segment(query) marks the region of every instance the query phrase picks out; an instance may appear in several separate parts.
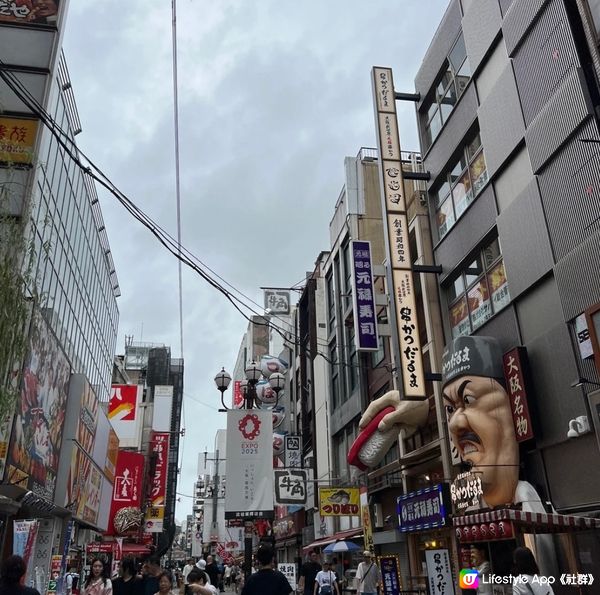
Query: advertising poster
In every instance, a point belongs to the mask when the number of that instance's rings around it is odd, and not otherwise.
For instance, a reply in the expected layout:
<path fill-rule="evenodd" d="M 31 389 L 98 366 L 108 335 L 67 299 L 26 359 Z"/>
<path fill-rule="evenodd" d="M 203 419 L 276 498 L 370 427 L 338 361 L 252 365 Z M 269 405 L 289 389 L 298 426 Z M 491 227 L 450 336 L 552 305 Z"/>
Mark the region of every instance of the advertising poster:
<path fill-rule="evenodd" d="M 75 445 L 72 452 L 65 506 L 72 511 L 73 516 L 95 526 L 98 519 L 102 482 L 102 475 L 91 460 L 79 446 Z"/>
<path fill-rule="evenodd" d="M 331 516 L 358 516 L 360 512 L 359 488 L 343 487 L 341 488 L 319 488 L 319 502 L 320 514 L 322 517 Z"/>
<path fill-rule="evenodd" d="M 273 518 L 273 438 L 272 415 L 270 411 L 258 410 L 229 410 L 227 414 L 227 441 L 226 445 L 227 459 L 227 475 L 240 478 L 241 489 L 227 489 L 225 497 L 225 518 Z"/>
<path fill-rule="evenodd" d="M 115 431 L 111 428 L 109 432 L 107 454 L 106 462 L 104 472 L 107 478 L 112 483 L 114 480 L 119 449 L 119 440 Z"/>
<path fill-rule="evenodd" d="M 70 374 L 70 366 L 48 326 L 40 314 L 36 313 L 33 321 L 28 355 L 24 365 L 21 398 L 17 406 L 8 458 L 8 478 L 10 483 L 16 483 L 51 502 L 54 497 L 56 479 L 66 407 Z"/>
<path fill-rule="evenodd" d="M 373 534 L 370 510 L 368 502 L 368 489 L 364 486 L 360 486 L 360 497 L 361 516 L 364 538 L 364 549 L 374 553 L 375 549 L 374 547 Z"/>
<path fill-rule="evenodd" d="M 15 520 L 13 523 L 14 532 L 13 539 L 13 555 L 18 555 L 22 557 L 27 567 L 25 578 L 25 585 L 31 579 L 33 568 L 32 569 L 33 555 L 35 547 L 39 525 L 38 520 Z"/>
<path fill-rule="evenodd" d="M 127 507 L 132 507 L 140 510 L 142 499 L 142 484 L 144 472 L 145 458 L 143 454 L 121 450 L 120 449 L 117 461 L 115 479 L 113 489 L 110 517 L 109 529 L 108 534 L 121 534 L 114 525 L 115 517 L 120 510 Z"/>
<path fill-rule="evenodd" d="M 16 24 L 51 25 L 56 25 L 60 1 L 58 0 L 0 0 L 0 22 L 7 22 Z"/>
<path fill-rule="evenodd" d="M 88 382 L 85 380 L 81 398 L 81 403 L 80 416 L 77 431 L 77 440 L 79 444 L 86 453 L 92 454 L 98 419 L 98 402 L 96 396 Z"/>
<path fill-rule="evenodd" d="M 139 405 L 142 399 L 142 385 L 112 385 L 111 392 L 111 397 L 109 402 L 108 417 L 112 425 L 118 436 L 121 448 L 138 448 L 138 440 L 141 415 L 139 411 Z"/>
<path fill-rule="evenodd" d="M 153 507 L 165 506 L 166 496 L 166 487 L 168 464 L 169 440 L 169 433 L 165 432 L 153 432 L 150 444 L 150 455 L 155 461 L 154 465 L 155 471 L 151 481 L 151 502 Z"/>
<path fill-rule="evenodd" d="M 38 124 L 37 120 L 0 117 L 0 161 L 11 163 L 30 164 L 32 161 L 33 151 L 37 133 Z M 0 0 L 0 22 L 2 19 L 2 10 L 1 12 L 2 1 Z"/>

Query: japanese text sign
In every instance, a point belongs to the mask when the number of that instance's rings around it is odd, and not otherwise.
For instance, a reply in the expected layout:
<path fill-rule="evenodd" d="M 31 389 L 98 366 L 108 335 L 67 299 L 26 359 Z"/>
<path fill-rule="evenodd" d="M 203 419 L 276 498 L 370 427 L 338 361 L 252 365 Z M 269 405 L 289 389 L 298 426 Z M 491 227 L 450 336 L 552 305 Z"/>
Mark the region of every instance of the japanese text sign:
<path fill-rule="evenodd" d="M 455 527 L 455 533 L 458 541 L 462 543 L 468 543 L 478 541 L 494 541 L 514 538 L 514 530 L 511 521 L 503 520 L 499 521 L 479 523 L 475 524 Z"/>
<path fill-rule="evenodd" d="M 301 505 L 306 503 L 306 490 L 307 474 L 305 470 L 301 469 L 274 469 L 275 483 L 275 503 L 279 505 Z"/>
<path fill-rule="evenodd" d="M 286 435 L 284 439 L 285 441 L 285 468 L 296 468 L 302 466 L 302 437 L 299 435 Z"/>
<path fill-rule="evenodd" d="M 38 124 L 36 120 L 8 118 L 0 117 L 0 161 L 12 163 L 24 163 L 28 164 L 32 162 L 33 151 L 37 133 Z"/>
<path fill-rule="evenodd" d="M 401 495 L 397 499 L 397 507 L 399 527 L 400 531 L 405 532 L 409 532 L 445 526 L 447 519 L 447 504 L 449 499 L 448 489 L 446 485 L 442 484 Z"/>
<path fill-rule="evenodd" d="M 283 290 L 265 289 L 264 292 L 264 306 L 267 314 L 284 315 L 290 315 L 290 291 Z"/>
<path fill-rule="evenodd" d="M 320 516 L 358 516 L 360 512 L 359 488 L 341 487 L 343 488 L 320 488 L 319 492 Z"/>
<path fill-rule="evenodd" d="M 525 372 L 527 364 L 527 355 L 525 347 L 516 347 L 503 355 L 503 365 L 506 382 L 507 391 L 511 405 L 511 411 L 515 428 L 515 433 L 517 442 L 528 440 L 534 437 L 532 425 L 527 402 L 527 388 L 525 382 Z"/>
<path fill-rule="evenodd" d="M 456 511 L 459 511 L 470 508 L 475 508 L 480 506 L 480 500 L 483 493 L 481 476 L 470 472 L 465 472 L 457 475 L 450 487 L 450 492 L 452 503 Z"/>
<path fill-rule="evenodd" d="M 447 549 L 440 549 L 438 550 L 426 550 L 425 552 L 427 571 L 429 590 L 430 595 L 454 595 L 454 585 L 451 572 L 450 557 Z"/>
<path fill-rule="evenodd" d="M 150 496 L 153 507 L 165 505 L 167 472 L 168 468 L 169 438 L 169 432 L 152 432 L 152 437 L 150 443 L 150 455 L 155 457 L 154 475 L 151 477 L 150 492 Z"/>
<path fill-rule="evenodd" d="M 380 180 L 387 260 L 391 269 L 390 283 L 394 294 L 394 299 L 391 306 L 396 324 L 397 340 L 400 353 L 403 393 L 405 397 L 415 399 L 426 399 L 426 392 L 417 311 L 416 294 L 414 284 L 409 237 L 409 225 L 407 215 L 400 143 L 397 123 L 394 88 L 391 68 L 374 67 L 372 71 L 373 90 L 378 143 Z"/>
<path fill-rule="evenodd" d="M 20 24 L 51 25 L 56 25 L 60 1 L 58 0 L 40 2 L 5 0 L 0 0 L 0 21 Z"/>
<path fill-rule="evenodd" d="M 376 351 L 378 347 L 377 315 L 376 314 L 370 241 L 351 241 L 352 267 L 352 282 L 354 317 L 355 341 L 357 351 Z"/>
<path fill-rule="evenodd" d="M 399 570 L 400 566 L 398 557 L 393 555 L 387 555 L 378 557 L 381 572 L 383 587 L 383 591 L 384 595 L 400 595 L 401 587 Z"/>
<path fill-rule="evenodd" d="M 111 506 L 110 519 L 114 519 L 117 512 L 122 508 L 129 507 L 140 508 L 142 501 L 142 486 L 145 462 L 145 458 L 143 454 L 123 450 L 119 450 L 117 458 Z M 109 527 L 109 534 L 116 534 L 111 520 Z"/>

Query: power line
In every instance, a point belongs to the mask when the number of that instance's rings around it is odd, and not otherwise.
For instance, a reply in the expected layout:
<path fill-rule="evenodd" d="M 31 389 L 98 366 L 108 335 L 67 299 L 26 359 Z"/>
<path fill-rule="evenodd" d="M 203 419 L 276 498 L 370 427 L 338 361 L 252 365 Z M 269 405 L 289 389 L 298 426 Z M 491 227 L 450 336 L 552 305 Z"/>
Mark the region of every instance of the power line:
<path fill-rule="evenodd" d="M 264 323 L 250 318 L 241 308 L 245 308 L 254 315 L 264 318 L 264 314 L 257 311 L 232 294 L 206 272 L 206 269 L 233 288 L 233 286 L 225 281 L 140 209 L 122 192 L 114 184 L 77 146 L 72 138 L 62 129 L 29 92 L 25 86 L 6 68 L 6 64 L 0 60 L 0 76 L 15 94 L 34 114 L 38 116 L 66 153 L 80 169 L 112 194 L 130 214 L 150 231 L 162 245 L 182 263 L 198 273 L 205 281 L 222 294 L 247 321 L 258 326 L 267 326 L 280 335 L 284 341 L 298 347 L 300 343 L 290 323 L 282 321 L 290 325 L 290 330 L 280 327 L 268 320 Z M 314 357 L 321 356 L 332 365 L 354 368 L 361 368 L 361 366 L 342 362 L 334 362 L 324 353 L 317 351 Z M 259 305 L 236 288 L 235 292 L 257 306 Z M 87 166 L 81 160 L 81 156 L 87 161 Z M 328 347 L 327 343 L 320 342 L 324 347 Z M 311 351 L 307 350 L 309 357 Z"/>

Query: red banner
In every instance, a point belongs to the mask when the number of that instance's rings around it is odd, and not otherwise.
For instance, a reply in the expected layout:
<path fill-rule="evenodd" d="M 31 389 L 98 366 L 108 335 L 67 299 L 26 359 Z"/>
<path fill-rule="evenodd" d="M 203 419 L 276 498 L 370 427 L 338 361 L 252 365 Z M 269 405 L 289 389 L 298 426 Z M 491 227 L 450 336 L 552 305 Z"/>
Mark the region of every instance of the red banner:
<path fill-rule="evenodd" d="M 233 396 L 233 408 L 242 408 L 244 401 L 244 396 L 241 389 L 241 381 L 234 381 Z"/>
<path fill-rule="evenodd" d="M 169 432 L 152 432 L 152 437 L 150 443 L 150 455 L 155 457 L 155 462 L 154 473 L 151 479 L 150 492 L 153 507 L 158 506 L 164 506 L 166 498 L 166 487 L 168 463 L 169 439 Z"/>
<path fill-rule="evenodd" d="M 144 455 L 137 453 L 123 450 L 119 450 L 117 461 L 110 517 L 111 521 L 109 527 L 108 534 L 117 534 L 114 527 L 113 522 L 116 513 L 121 509 L 127 507 L 141 508 L 142 498 L 142 487 L 145 459 Z"/>
<path fill-rule="evenodd" d="M 507 539 L 512 539 L 514 535 L 514 529 L 511 521 L 498 521 L 494 522 L 484 523 L 464 526 L 455 528 L 455 533 L 459 542 L 464 543 L 479 541 L 495 541 Z"/>
<path fill-rule="evenodd" d="M 511 404 L 511 409 L 517 442 L 528 440 L 534 437 L 532 425 L 527 402 L 527 387 L 525 383 L 525 371 L 527 364 L 527 354 L 524 347 L 516 347 L 503 355 L 503 364 L 507 390 Z"/>

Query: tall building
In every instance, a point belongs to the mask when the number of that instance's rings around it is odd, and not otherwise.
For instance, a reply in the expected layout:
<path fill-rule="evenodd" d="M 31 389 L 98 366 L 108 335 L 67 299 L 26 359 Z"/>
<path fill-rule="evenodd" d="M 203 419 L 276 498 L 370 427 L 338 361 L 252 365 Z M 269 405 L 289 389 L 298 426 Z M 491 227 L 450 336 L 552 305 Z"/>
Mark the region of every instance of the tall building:
<path fill-rule="evenodd" d="M 505 353 L 518 345 L 526 356 L 520 362 L 528 382 L 513 405 L 520 448 L 520 478 L 534 486 L 544 508 L 568 515 L 574 527 L 584 528 L 580 516 L 600 516 L 600 471 L 593 465 L 574 466 L 572 462 L 598 459 L 600 357 L 597 328 L 600 305 L 600 219 L 598 151 L 599 140 L 598 121 L 600 63 L 598 49 L 600 16 L 596 2 L 560 0 L 533 2 L 529 0 L 452 0 L 416 74 L 417 112 L 424 168 L 431 176 L 426 188 L 435 263 L 441 267 L 438 282 L 446 345 L 459 336 L 486 336 L 495 338 Z M 555 538 L 554 570 L 591 572 L 600 558 L 596 532 L 564 529 L 562 542 Z M 507 573 L 506 540 L 484 539 L 494 569 Z M 529 524 L 515 513 L 515 534 L 546 533 L 559 530 L 546 517 Z M 463 566 L 467 538 L 459 543 L 457 565 Z M 530 418 L 522 416 L 521 401 L 528 401 Z M 568 539 L 573 558 L 566 562 L 564 544 Z M 467 515 L 453 523 L 469 523 Z M 420 573 L 416 563 L 411 572 Z"/>
<path fill-rule="evenodd" d="M 26 303 L 32 306 L 30 322 L 23 331 L 27 337 L 23 366 L 23 382 L 13 415 L 2 429 L 0 467 L 3 480 L 0 489 L 6 507 L 2 529 L 7 535 L 14 519 L 33 519 L 39 528 L 37 544 L 32 549 L 36 570 L 35 577 L 29 577 L 41 591 L 46 589 L 51 556 L 68 552 L 74 561 L 81 557 L 81 545 L 106 527 L 114 470 L 109 444 L 110 425 L 98 404 L 109 401 L 112 363 L 117 333 L 119 287 L 94 183 L 76 162 L 78 152 L 75 141 L 81 127 L 61 41 L 67 3 L 51 2 L 35 13 L 26 5 L 1 11 L 0 20 L 0 50 L 2 65 L 0 76 L 0 210 L 25 227 L 23 263 L 27 274 Z M 53 122 L 61 142 L 43 125 L 42 120 Z M 11 550 L 11 539 L 2 539 L 7 552 Z"/>

